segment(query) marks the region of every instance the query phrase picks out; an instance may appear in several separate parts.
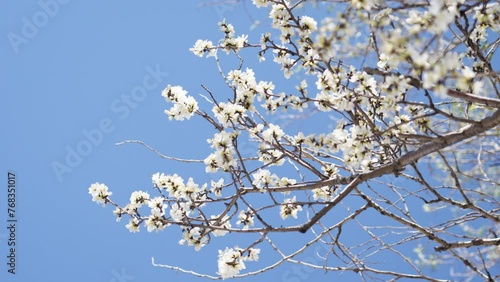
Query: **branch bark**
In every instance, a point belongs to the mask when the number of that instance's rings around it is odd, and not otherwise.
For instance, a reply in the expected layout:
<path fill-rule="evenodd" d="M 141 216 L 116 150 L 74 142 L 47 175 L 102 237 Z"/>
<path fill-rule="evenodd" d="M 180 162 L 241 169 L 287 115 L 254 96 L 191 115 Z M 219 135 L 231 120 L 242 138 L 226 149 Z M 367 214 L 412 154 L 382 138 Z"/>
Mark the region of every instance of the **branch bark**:
<path fill-rule="evenodd" d="M 393 162 L 377 169 L 366 173 L 360 174 L 337 195 L 333 202 L 328 204 L 298 230 L 303 234 L 325 215 L 343 199 L 353 191 L 360 183 L 380 176 L 398 171 L 407 165 L 412 163 L 423 157 L 467 139 L 478 135 L 496 127 L 500 124 L 500 110 L 498 110 L 491 116 L 487 117 L 475 124 L 468 125 L 456 131 L 440 137 L 434 138 L 417 149 L 406 154 L 397 159 Z M 321 186 L 330 186 L 336 183 L 338 179 L 328 179 L 330 180 L 320 181 Z"/>
<path fill-rule="evenodd" d="M 454 248 L 467 248 L 477 246 L 499 246 L 500 244 L 500 238 L 484 239 L 477 238 L 470 241 L 459 242 L 453 243 L 448 243 L 447 245 L 439 246 L 435 247 L 434 249 L 438 252 L 444 251 L 447 250 Z"/>

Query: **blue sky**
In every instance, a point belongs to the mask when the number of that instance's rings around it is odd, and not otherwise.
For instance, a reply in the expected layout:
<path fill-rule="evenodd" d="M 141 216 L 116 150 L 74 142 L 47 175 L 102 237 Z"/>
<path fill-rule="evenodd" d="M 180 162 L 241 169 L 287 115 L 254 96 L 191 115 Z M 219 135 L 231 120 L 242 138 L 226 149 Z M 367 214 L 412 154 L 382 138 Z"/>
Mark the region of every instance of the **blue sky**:
<path fill-rule="evenodd" d="M 222 83 L 212 60 L 200 59 L 187 50 L 201 37 L 215 41 L 221 37 L 216 23 L 223 18 L 234 24 L 237 34 L 248 33 L 252 23 L 242 4 L 221 4 L 219 0 L 202 6 L 203 1 L 110 1 L 43 0 L 39 1 L 3 1 L 0 5 L 0 31 L 1 77 L 0 91 L 2 97 L 0 122 L 3 130 L 1 173 L 2 177 L 0 212 L 1 224 L 6 224 L 6 194 L 7 172 L 15 173 L 17 189 L 16 223 L 17 263 L 15 276 L 7 273 L 4 254 L 8 253 L 6 228 L 0 229 L 0 281 L 94 281 L 98 282 L 127 281 L 207 281 L 151 266 L 152 255 L 160 263 L 175 265 L 214 275 L 216 270 L 217 249 L 227 246 L 225 240 L 216 242 L 196 253 L 192 248 L 178 245 L 181 233 L 178 228 L 167 228 L 164 232 L 131 234 L 124 226 L 126 222 L 116 223 L 111 208 L 102 208 L 93 203 L 87 192 L 92 182 L 105 182 L 114 193 L 113 198 L 124 204 L 133 190 L 150 189 L 150 175 L 155 172 L 178 172 L 185 177 L 200 175 L 204 168 L 165 161 L 141 146 L 133 144 L 116 146 L 117 142 L 129 139 L 142 140 L 162 152 L 179 157 L 204 158 L 208 151 L 206 140 L 214 131 L 201 120 L 194 119 L 188 123 L 169 122 L 163 111 L 166 107 L 160 91 L 168 84 L 181 85 L 194 95 L 202 92 L 201 83 L 211 86 L 213 91 L 220 91 Z M 247 278 L 239 281 L 314 281 L 326 277 L 323 271 L 310 272 L 287 265 L 260 276 Z M 300 233 L 283 238 L 283 243 L 301 240 Z M 263 15 L 251 8 L 251 14 L 257 19 Z M 54 163 L 67 166 L 56 173 Z M 317 260 L 311 250 L 304 258 Z M 82 152 L 78 157 L 72 156 L 76 150 Z M 256 42 L 258 38 L 251 35 L 249 40 Z M 264 256 L 263 262 L 273 262 Z"/>
<path fill-rule="evenodd" d="M 7 233 L 5 227 L 0 230 L 0 281 L 200 281 L 190 276 L 151 266 L 151 256 L 155 256 L 158 263 L 173 264 L 211 274 L 216 272 L 217 249 L 225 246 L 220 243 L 207 247 L 198 254 L 191 248 L 177 245 L 181 233 L 176 227 L 157 234 L 144 231 L 132 235 L 124 226 L 126 222 L 116 223 L 111 208 L 101 208 L 92 202 L 87 190 L 90 184 L 97 181 L 107 183 L 114 192 L 115 200 L 125 204 L 132 190 L 149 189 L 151 174 L 158 171 L 167 172 L 174 170 L 189 176 L 187 166 L 165 161 L 138 145 L 114 146 L 116 142 L 128 139 L 139 139 L 164 152 L 186 157 L 203 157 L 208 150 L 205 139 L 213 132 L 200 120 L 192 120 L 186 133 L 178 134 L 187 125 L 168 121 L 163 112 L 166 106 L 160 92 L 167 84 L 182 85 L 188 90 L 201 92 L 200 83 L 211 83 L 220 79 L 212 61 L 200 59 L 187 51 L 198 38 L 209 38 L 215 41 L 220 37 L 217 22 L 224 17 L 234 23 L 238 32 L 247 33 L 251 22 L 246 15 L 242 5 L 219 4 L 201 5 L 202 1 L 41 1 L 5 1 L 0 4 L 1 65 L 2 84 L 1 123 L 4 131 L 1 149 L 3 183 L 7 183 L 7 172 L 15 172 L 17 189 L 16 224 L 16 275 L 8 274 L 6 265 Z M 241 281 L 254 281 L 262 279 L 287 279 L 300 275 L 302 279 L 324 274 L 322 272 L 290 274 L 293 269 L 285 267 L 256 278 L 249 278 Z M 2 184 L 0 219 L 6 225 L 6 184 Z M 58 175 L 52 166 L 55 162 L 69 166 Z M 67 156 L 78 149 L 85 154 L 80 160 Z M 146 94 L 139 92 L 140 87 L 149 88 Z"/>

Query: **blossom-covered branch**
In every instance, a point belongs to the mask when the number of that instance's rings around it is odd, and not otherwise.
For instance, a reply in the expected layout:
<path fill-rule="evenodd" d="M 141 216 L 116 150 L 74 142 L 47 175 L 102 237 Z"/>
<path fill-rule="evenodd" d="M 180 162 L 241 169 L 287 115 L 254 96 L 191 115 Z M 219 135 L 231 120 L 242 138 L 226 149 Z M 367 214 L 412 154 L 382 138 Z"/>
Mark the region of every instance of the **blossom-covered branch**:
<path fill-rule="evenodd" d="M 161 94 L 167 104 L 166 114 L 169 120 L 189 123 L 193 119 L 201 119 L 214 131 L 208 142 L 206 155 L 186 158 L 172 157 L 139 141 L 125 141 L 142 145 L 168 161 L 185 162 L 204 167 L 206 174 L 182 176 L 176 172 L 151 174 L 151 194 L 146 189 L 132 193 L 129 202 L 122 206 L 111 199 L 112 193 L 104 183 L 94 183 L 88 188 L 94 202 L 113 206 L 118 221 L 125 216 L 129 220 L 126 226 L 131 232 L 139 232 L 142 225 L 150 232 L 177 226 L 183 231 L 179 243 L 200 249 L 222 236 L 241 236 L 241 244 L 223 247 L 214 257 L 217 261 L 217 276 L 204 274 L 182 267 L 152 263 L 158 266 L 209 279 L 222 279 L 260 274 L 288 262 L 328 271 L 353 272 L 365 279 L 417 279 L 443 281 L 431 268 L 443 265 L 462 270 L 461 277 L 497 280 L 500 273 L 495 267 L 500 260 L 499 237 L 500 204 L 498 197 L 500 182 L 498 169 L 500 109 L 500 81 L 496 51 L 500 45 L 500 4 L 493 1 L 443 0 L 419 1 L 393 0 L 308 1 L 253 0 L 254 7 L 267 9 L 268 28 L 258 34 L 240 34 L 226 19 L 218 23 L 222 36 L 217 42 L 199 38 L 189 50 L 195 55 L 212 61 L 228 89 L 211 91 L 209 85 L 203 84 L 204 98 L 199 101 L 186 90 L 196 86 L 167 85 Z M 278 240 L 293 232 L 303 233 L 310 240 L 287 253 Z M 322 246 L 325 251 L 320 264 L 303 261 L 298 257 L 313 246 Z M 268 78 L 258 74 L 275 63 L 281 71 Z M 260 267 L 257 262 L 262 254 L 275 258 L 275 263 Z M 257 58 L 255 64 L 245 57 L 252 51 Z M 228 67 L 221 63 L 220 56 L 228 56 Z M 315 12 L 303 13 L 315 7 L 321 8 Z"/>

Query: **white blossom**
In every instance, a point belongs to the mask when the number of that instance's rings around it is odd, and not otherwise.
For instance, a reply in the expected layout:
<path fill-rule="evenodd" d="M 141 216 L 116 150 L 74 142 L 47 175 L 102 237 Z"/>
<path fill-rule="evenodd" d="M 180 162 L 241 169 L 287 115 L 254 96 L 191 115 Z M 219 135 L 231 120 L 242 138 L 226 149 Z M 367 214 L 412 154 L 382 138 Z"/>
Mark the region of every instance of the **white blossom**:
<path fill-rule="evenodd" d="M 202 57 L 205 52 L 207 53 L 206 57 L 215 56 L 216 54 L 216 49 L 211 41 L 207 40 L 203 40 L 199 39 L 195 43 L 193 47 L 189 49 L 192 52 L 197 56 Z"/>
<path fill-rule="evenodd" d="M 284 135 L 284 131 L 278 126 L 280 125 L 270 124 L 269 124 L 267 129 L 262 132 L 262 136 L 264 140 L 265 141 L 269 143 L 276 143 L 277 140 L 279 142 Z"/>
<path fill-rule="evenodd" d="M 227 248 L 223 251 L 219 249 L 218 264 L 218 274 L 224 279 L 233 277 L 238 274 L 239 274 L 241 270 L 245 269 L 246 267 L 243 260 L 241 256 L 241 252 L 232 248 Z"/>
<path fill-rule="evenodd" d="M 275 186 L 277 183 L 278 177 L 274 174 L 270 174 L 272 173 L 268 170 L 264 169 L 259 169 L 258 171 L 252 174 L 253 179 L 255 180 L 251 183 L 255 186 L 260 189 L 270 186 Z"/>
<path fill-rule="evenodd" d="M 142 191 L 135 191 L 131 194 L 130 199 L 130 203 L 133 205 L 137 206 L 137 208 L 140 208 L 143 204 L 147 203 L 150 197 L 149 193 L 145 192 L 141 190 Z"/>
<path fill-rule="evenodd" d="M 225 127 L 231 126 L 233 122 L 237 122 L 237 119 L 241 118 L 246 116 L 246 110 L 243 106 L 228 102 L 228 103 L 221 102 L 212 108 L 212 111 L 220 124 Z"/>
<path fill-rule="evenodd" d="M 169 109 L 164 112 L 168 115 L 170 120 L 174 119 L 181 121 L 185 119 L 190 119 L 195 113 L 198 109 L 198 104 L 196 100 L 192 96 L 188 96 L 186 91 L 180 86 L 173 86 L 169 85 L 163 90 L 162 95 L 168 103 L 173 103 L 174 105 Z"/>
<path fill-rule="evenodd" d="M 280 212 L 280 216 L 281 216 L 283 220 L 291 216 L 294 218 L 297 218 L 297 213 L 302 210 L 302 206 L 298 204 L 294 203 L 296 202 L 296 196 L 292 197 L 294 198 L 289 198 L 285 199 L 283 204 L 281 206 Z"/>
<path fill-rule="evenodd" d="M 149 233 L 150 232 L 155 231 L 157 232 L 162 230 L 166 228 L 167 226 L 164 221 L 162 217 L 162 213 L 155 209 L 153 209 L 151 214 L 145 222 L 145 225 Z"/>
<path fill-rule="evenodd" d="M 306 35 L 313 32 L 317 30 L 317 22 L 312 18 L 307 16 L 303 16 L 301 17 L 300 18 L 300 25 L 304 33 L 302 34 Z"/>
<path fill-rule="evenodd" d="M 162 197 L 154 197 L 148 201 L 148 207 L 152 209 L 151 214 L 156 214 L 160 216 L 164 215 L 166 210 L 167 206 L 168 205 L 164 204 L 164 198 Z"/>
<path fill-rule="evenodd" d="M 138 219 L 134 217 L 135 218 L 130 219 L 129 223 L 126 226 L 126 227 L 130 232 L 135 233 L 140 231 L 139 226 L 139 221 Z"/>
<path fill-rule="evenodd" d="M 208 243 L 208 239 L 207 234 L 204 233 L 204 230 L 198 227 L 195 227 L 191 228 L 184 228 L 183 230 L 183 234 L 182 238 L 179 242 L 179 244 L 183 245 L 187 243 L 188 246 L 194 246 L 196 251 L 198 251 L 204 246 Z"/>
<path fill-rule="evenodd" d="M 320 200 L 327 201 L 331 200 L 332 196 L 333 196 L 333 192 L 331 188 L 327 186 L 323 186 L 325 187 L 317 188 L 312 190 L 314 200 Z"/>
<path fill-rule="evenodd" d="M 90 195 L 92 196 L 92 201 L 96 202 L 96 203 L 105 205 L 107 203 L 109 196 L 113 193 L 108 191 L 108 187 L 104 184 L 99 183 L 95 183 L 90 186 L 88 190 Z"/>
<path fill-rule="evenodd" d="M 247 211 L 241 210 L 239 214 L 238 213 L 238 218 L 237 225 L 243 225 L 243 230 L 247 230 L 250 227 L 254 225 L 254 216 L 253 212 L 249 209 Z"/>
<path fill-rule="evenodd" d="M 212 192 L 218 197 L 222 196 L 222 189 L 224 185 L 224 180 L 225 179 L 221 178 L 217 181 L 211 180 L 211 187 L 210 191 Z"/>
<path fill-rule="evenodd" d="M 210 225 L 224 228 L 231 228 L 231 224 L 229 220 L 229 218 L 226 214 L 223 218 L 221 218 L 220 217 L 220 215 L 212 215 L 211 218 L 214 223 L 217 219 L 220 219 L 218 224 L 212 224 Z M 220 237 L 225 235 L 230 232 L 228 231 L 227 231 L 219 229 L 214 229 L 212 232 L 213 235 L 217 237 Z"/>
<path fill-rule="evenodd" d="M 266 7 L 268 6 L 269 2 L 268 0 L 252 0 L 253 4 L 257 7 L 259 8 Z"/>
<path fill-rule="evenodd" d="M 174 221 L 181 222 L 187 217 L 191 214 L 191 203 L 187 202 L 177 202 L 173 204 L 172 205 L 170 211 L 170 215 Z"/>

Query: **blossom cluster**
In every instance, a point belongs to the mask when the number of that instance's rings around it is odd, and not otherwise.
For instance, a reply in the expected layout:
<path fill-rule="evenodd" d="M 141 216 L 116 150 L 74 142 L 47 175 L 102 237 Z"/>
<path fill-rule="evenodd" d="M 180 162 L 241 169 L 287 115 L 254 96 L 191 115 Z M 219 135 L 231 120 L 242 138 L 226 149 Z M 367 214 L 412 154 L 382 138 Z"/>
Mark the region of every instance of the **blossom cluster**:
<path fill-rule="evenodd" d="M 230 171 L 230 169 L 237 166 L 237 160 L 235 156 L 235 150 L 233 145 L 233 141 L 237 138 L 237 133 L 231 133 L 224 131 L 218 132 L 220 133 L 215 133 L 213 138 L 206 141 L 215 149 L 215 152 L 211 154 L 203 160 L 206 166 L 206 173 L 215 173 L 220 169 L 223 171 Z"/>
<path fill-rule="evenodd" d="M 257 261 L 259 258 L 260 249 L 251 248 L 247 250 L 244 250 L 240 248 L 227 248 L 224 250 L 219 250 L 218 265 L 218 274 L 223 278 L 230 278 L 240 273 L 240 271 L 246 268 L 245 261 Z"/>
<path fill-rule="evenodd" d="M 301 181 L 314 176 L 313 180 L 340 179 L 344 176 L 370 172 L 397 160 L 402 154 L 441 134 L 438 116 L 450 117 L 462 123 L 465 119 L 446 111 L 450 90 L 480 97 L 484 94 L 485 83 L 484 74 L 493 71 L 488 61 L 479 57 L 481 51 L 488 48 L 488 32 L 500 32 L 500 5 L 479 5 L 465 12 L 473 13 L 474 25 L 469 28 L 470 36 L 463 49 L 449 47 L 459 43 L 447 42 L 445 35 L 453 24 L 459 26 L 463 0 L 431 0 L 414 9 L 396 9 L 378 0 L 351 0 L 345 5 L 346 13 L 339 13 L 338 17 L 319 20 L 307 15 L 296 16 L 292 12 L 297 6 L 288 1 L 252 0 L 256 7 L 269 9 L 270 24 L 277 32 L 263 32 L 258 43 L 252 45 L 245 34 L 237 36 L 233 25 L 224 20 L 217 25 L 224 36 L 215 44 L 209 40 L 198 39 L 189 50 L 196 56 L 214 58 L 224 80 L 230 89 L 229 95 L 220 94 L 221 98 L 211 93 L 210 110 L 201 111 L 197 101 L 180 86 L 168 85 L 161 94 L 171 107 L 165 111 L 170 120 L 187 120 L 198 114 L 217 129 L 207 141 L 212 151 L 200 161 L 211 175 L 226 173 L 232 177 L 229 184 L 222 178 L 198 185 L 191 177 L 186 180 L 177 174 L 154 173 L 151 182 L 160 195 L 155 198 L 143 190 L 133 192 L 123 208 L 110 200 L 112 194 L 104 184 L 94 183 L 88 189 L 93 201 L 102 205 L 112 204 L 118 222 L 125 215 L 130 217 L 126 226 L 130 232 L 139 232 L 142 224 L 149 232 L 162 230 L 171 225 L 181 225 L 182 235 L 179 244 L 191 246 L 198 250 L 209 243 L 212 237 L 224 236 L 235 230 L 252 231 L 266 225 L 259 212 L 273 207 L 282 220 L 297 219 L 311 203 L 323 205 L 337 196 L 337 185 L 310 188 L 305 197 L 289 193 L 299 181 L 282 172 L 287 164 L 310 171 L 304 175 L 299 173 Z M 299 84 L 280 91 L 279 83 L 260 80 L 252 68 L 240 66 L 225 73 L 219 65 L 218 50 L 240 56 L 239 52 L 246 48 L 257 48 L 260 61 L 265 63 L 266 56 L 272 57 L 272 62 L 278 65 L 289 84 L 294 73 L 301 76 Z M 245 262 L 258 260 L 260 249 L 236 247 L 218 251 L 218 274 L 223 278 L 233 277 L 246 268 Z M 305 126 L 293 132 L 271 117 L 284 112 L 299 118 L 306 114 L 322 115 L 329 118 L 328 122 L 311 130 Z M 250 204 L 246 197 L 248 191 L 270 195 L 272 205 Z M 357 67 L 359 57 L 365 62 L 376 64 L 376 68 Z M 206 212 L 205 207 L 218 202 L 223 210 Z M 250 153 L 242 152 L 242 144 L 256 144 Z M 273 193 L 284 190 L 281 200 Z M 232 186 L 233 195 L 226 188 Z"/>
<path fill-rule="evenodd" d="M 178 86 L 173 86 L 169 85 L 163 90 L 162 95 L 168 103 L 173 103 L 173 106 L 169 110 L 165 110 L 165 114 L 167 114 L 170 119 L 180 120 L 189 119 L 193 116 L 198 109 L 198 104 L 196 100 L 191 96 L 187 95 L 187 91 L 185 91 L 182 87 Z"/>
<path fill-rule="evenodd" d="M 209 243 L 211 234 L 217 237 L 227 235 L 232 226 L 229 215 L 212 215 L 209 220 L 198 220 L 208 223 L 208 225 L 201 224 L 191 227 L 185 224 L 196 220 L 194 213 L 203 206 L 208 194 L 213 193 L 217 196 L 221 196 L 221 190 L 224 185 L 223 179 L 216 181 L 211 181 L 211 190 L 207 191 L 206 184 L 201 186 L 195 183 L 190 177 L 186 183 L 178 174 L 170 175 L 155 173 L 152 177 L 152 183 L 162 196 L 165 191 L 169 196 L 151 197 L 149 193 L 142 191 L 133 191 L 129 199 L 129 203 L 122 208 L 109 199 L 112 194 L 106 185 L 101 183 L 94 183 L 88 189 L 93 201 L 99 204 L 111 204 L 116 207 L 113 212 L 117 217 L 117 221 L 120 221 L 123 215 L 130 215 L 130 220 L 125 226 L 131 233 L 139 232 L 141 224 L 144 224 L 148 232 L 160 231 L 173 224 L 182 223 L 182 237 L 178 244 L 192 246 L 197 251 Z M 261 249 L 251 248 L 245 250 L 238 247 L 219 251 L 219 274 L 224 278 L 228 278 L 238 274 L 240 270 L 245 269 L 245 261 L 257 261 Z M 237 225 L 243 225 L 246 230 L 254 224 L 252 211 L 246 212 L 242 211 L 238 217 Z M 149 208 L 150 214 L 146 216 L 142 215 L 141 208 L 146 206 Z"/>
<path fill-rule="evenodd" d="M 193 47 L 189 49 L 194 55 L 201 57 L 206 53 L 206 57 L 216 57 L 218 49 L 222 49 L 227 55 L 232 51 L 237 52 L 246 46 L 248 39 L 248 35 L 245 34 L 235 37 L 235 33 L 234 26 L 228 23 L 224 20 L 225 21 L 219 22 L 220 31 L 224 33 L 224 38 L 219 41 L 218 45 L 214 45 L 212 41 L 208 40 L 204 40 L 200 39 L 196 41 Z"/>

